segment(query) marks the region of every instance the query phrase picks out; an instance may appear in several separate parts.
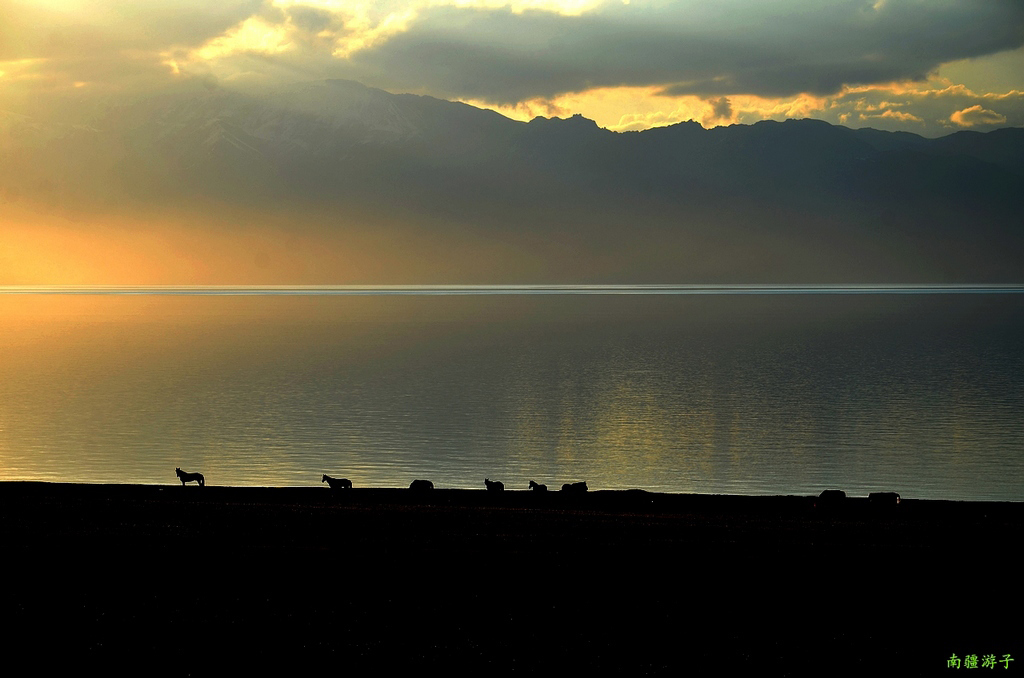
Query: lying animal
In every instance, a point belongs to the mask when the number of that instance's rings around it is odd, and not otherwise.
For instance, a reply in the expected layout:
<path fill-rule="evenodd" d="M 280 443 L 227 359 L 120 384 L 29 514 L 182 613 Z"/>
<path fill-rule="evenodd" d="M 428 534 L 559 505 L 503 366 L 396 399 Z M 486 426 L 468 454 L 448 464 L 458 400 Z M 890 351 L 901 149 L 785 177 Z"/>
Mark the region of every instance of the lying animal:
<path fill-rule="evenodd" d="M 409 489 L 415 491 L 420 491 L 433 490 L 434 488 L 432 481 L 426 480 L 418 479 L 413 481 L 410 485 Z"/>
<path fill-rule="evenodd" d="M 588 491 L 588 487 L 585 481 L 574 483 L 569 483 L 563 484 L 561 491 L 565 492 L 576 493 L 583 493 Z"/>
<path fill-rule="evenodd" d="M 198 486 L 205 487 L 205 479 L 202 473 L 190 473 L 182 471 L 180 468 L 176 468 L 176 475 L 181 480 L 183 487 L 188 482 L 197 482 Z"/>
<path fill-rule="evenodd" d="M 846 498 L 845 491 L 834 489 L 826 489 L 820 493 L 814 503 L 815 508 L 823 508 L 830 509 L 837 508 L 843 505 Z"/>
<path fill-rule="evenodd" d="M 349 479 L 343 478 L 334 478 L 324 474 L 321 482 L 327 482 L 331 489 L 352 489 L 352 483 Z"/>
<path fill-rule="evenodd" d="M 491 481 L 485 478 L 485 485 L 488 491 L 499 492 L 504 490 L 504 486 L 502 482 L 498 481 Z"/>
<path fill-rule="evenodd" d="M 536 491 L 543 492 L 547 491 L 547 486 L 543 484 L 538 484 L 531 480 L 529 483 L 529 489 Z"/>
<path fill-rule="evenodd" d="M 873 505 L 883 506 L 896 505 L 901 502 L 901 497 L 899 493 L 893 492 L 876 492 L 872 493 L 869 493 L 869 502 Z"/>

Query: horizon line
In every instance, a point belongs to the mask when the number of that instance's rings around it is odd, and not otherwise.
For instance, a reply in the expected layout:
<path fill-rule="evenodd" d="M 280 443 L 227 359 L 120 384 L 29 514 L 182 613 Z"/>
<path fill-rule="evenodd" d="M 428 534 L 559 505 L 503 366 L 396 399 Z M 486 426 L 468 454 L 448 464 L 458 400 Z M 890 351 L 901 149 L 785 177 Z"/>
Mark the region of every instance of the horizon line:
<path fill-rule="evenodd" d="M 928 284 L 883 283 L 845 284 L 724 284 L 555 284 L 451 285 L 0 285 L 0 295 L 156 295 L 189 296 L 345 296 L 437 295 L 708 295 L 859 294 L 1024 294 L 1024 284 Z"/>

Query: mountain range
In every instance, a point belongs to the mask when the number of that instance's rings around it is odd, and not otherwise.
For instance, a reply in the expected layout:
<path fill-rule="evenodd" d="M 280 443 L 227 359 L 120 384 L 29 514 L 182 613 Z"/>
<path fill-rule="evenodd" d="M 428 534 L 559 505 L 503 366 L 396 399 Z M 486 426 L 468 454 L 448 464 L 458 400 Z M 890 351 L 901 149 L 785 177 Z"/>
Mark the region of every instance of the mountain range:
<path fill-rule="evenodd" d="M 964 131 L 935 139 L 871 129 L 851 129 L 813 120 L 768 121 L 710 128 L 691 121 L 637 132 L 611 132 L 580 116 L 515 121 L 488 110 L 424 96 L 392 94 L 348 81 L 318 81 L 246 93 L 197 83 L 129 102 L 112 97 L 78 102 L 44 116 L 0 111 L 0 203 L 27 200 L 71 210 L 102 211 L 160 209 L 175 206 L 314 211 L 421 224 L 445 224 L 485 237 L 543 246 L 554 241 L 607 257 L 630 247 L 635 255 L 621 267 L 621 276 L 685 282 L 696 261 L 718 262 L 700 267 L 703 277 L 791 280 L 827 278 L 956 281 L 1015 281 L 1024 273 L 1024 128 L 1006 128 L 987 133 Z"/>

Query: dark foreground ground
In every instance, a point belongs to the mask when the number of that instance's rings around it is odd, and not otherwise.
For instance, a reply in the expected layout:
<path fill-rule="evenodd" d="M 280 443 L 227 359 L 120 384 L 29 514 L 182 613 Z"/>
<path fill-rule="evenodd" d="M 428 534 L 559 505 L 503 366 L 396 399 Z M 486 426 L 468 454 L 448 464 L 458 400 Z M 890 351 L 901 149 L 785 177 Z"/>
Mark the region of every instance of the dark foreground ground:
<path fill-rule="evenodd" d="M 662 495 L 639 492 L 591 492 L 581 497 L 440 489 L 419 497 L 407 490 L 124 486 L 0 483 L 0 530 L 6 579 L 0 601 L 5 627 L 0 643 L 40 668 L 63 664 L 118 674 L 205 674 L 281 668 L 299 674 L 441 669 L 448 673 L 594 673 L 684 675 L 960 675 L 946 664 L 951 655 L 1014 656 L 1009 668 L 977 669 L 982 676 L 1023 673 L 1019 548 L 1024 504 L 913 501 L 883 510 L 853 498 L 834 508 L 814 507 L 814 498 Z"/>

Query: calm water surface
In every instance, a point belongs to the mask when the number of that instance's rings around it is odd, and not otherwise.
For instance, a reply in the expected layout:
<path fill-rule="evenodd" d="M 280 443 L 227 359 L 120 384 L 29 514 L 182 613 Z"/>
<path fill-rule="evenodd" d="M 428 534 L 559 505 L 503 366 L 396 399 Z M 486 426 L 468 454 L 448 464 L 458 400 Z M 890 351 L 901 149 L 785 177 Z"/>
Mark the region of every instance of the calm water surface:
<path fill-rule="evenodd" d="M 482 488 L 484 476 L 524 490 L 531 479 L 551 485 L 586 479 L 592 489 L 642 488 L 655 491 L 758 494 L 813 494 L 832 486 L 857 496 L 884 489 L 919 498 L 1024 500 L 1024 295 L 834 296 L 793 295 L 745 297 L 449 297 L 186 297 L 0 296 L 0 479 L 174 484 L 174 467 L 202 471 L 212 485 L 317 485 L 322 473 L 351 478 L 356 486 L 405 487 L 413 478 L 429 478 L 439 487 Z"/>

